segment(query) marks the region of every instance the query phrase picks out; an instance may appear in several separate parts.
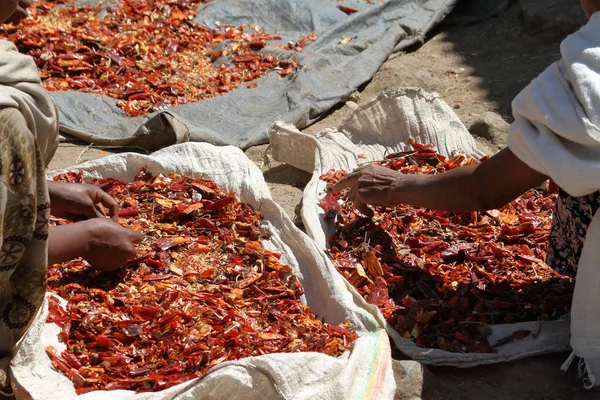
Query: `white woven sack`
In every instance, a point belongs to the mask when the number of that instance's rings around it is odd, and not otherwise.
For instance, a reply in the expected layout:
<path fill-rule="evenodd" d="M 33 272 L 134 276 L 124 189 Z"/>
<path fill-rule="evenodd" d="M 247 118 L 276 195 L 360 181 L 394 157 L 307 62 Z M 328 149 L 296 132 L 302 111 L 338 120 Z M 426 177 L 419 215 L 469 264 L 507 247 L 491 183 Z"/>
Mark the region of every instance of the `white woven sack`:
<path fill-rule="evenodd" d="M 350 292 L 322 251 L 318 249 L 314 242 L 296 228 L 288 216 L 272 199 L 261 172 L 239 149 L 232 147 L 217 147 L 207 144 L 187 143 L 170 147 L 148 156 L 130 153 L 110 156 L 73 167 L 68 170 L 84 170 L 86 179 L 108 177 L 129 181 L 145 163 L 152 173 L 176 172 L 190 176 L 204 176 L 214 180 L 224 190 L 236 193 L 241 200 L 250 204 L 265 215 L 264 226 L 273 236 L 265 245 L 270 249 L 282 253 L 283 262 L 288 263 L 301 280 L 305 289 L 304 300 L 318 317 L 334 325 L 349 319 L 353 322 L 360 336 L 352 349 L 336 359 L 319 353 L 304 353 L 274 354 L 222 363 L 216 366 L 203 378 L 184 383 L 161 392 L 136 394 L 131 391 L 97 391 L 77 396 L 72 383 L 62 374 L 53 370 L 44 349 L 49 344 L 62 351 L 64 345 L 57 340 L 58 326 L 46 323 L 47 305 L 42 308 L 33 325 L 19 345 L 10 370 L 18 398 L 45 399 L 111 400 L 124 399 L 301 399 L 392 398 L 395 390 L 389 343 L 381 317 L 365 310 L 363 299 Z M 55 171 L 51 175 L 67 171 Z"/>
<path fill-rule="evenodd" d="M 428 93 L 420 89 L 406 88 L 381 93 L 377 98 L 358 108 L 352 116 L 338 128 L 325 130 L 313 136 L 301 133 L 294 127 L 281 122 L 273 124 L 270 131 L 270 153 L 275 159 L 312 173 L 312 178 L 306 187 L 303 196 L 302 218 L 307 232 L 321 249 L 327 248 L 327 237 L 335 228 L 331 222 L 324 219 L 323 211 L 317 203 L 324 195 L 325 183 L 319 179 L 321 175 L 331 169 L 353 170 L 361 164 L 383 159 L 385 155 L 410 149 L 409 137 L 420 143 L 435 143 L 439 153 L 449 156 L 455 150 L 474 158 L 479 158 L 485 154 L 449 106 L 435 93 Z M 533 334 L 526 338 L 498 346 L 496 353 L 480 354 L 460 354 L 434 349 L 426 349 L 416 346 L 412 341 L 402 338 L 398 332 L 387 324 L 386 329 L 400 351 L 415 360 L 428 365 L 467 367 L 509 361 L 529 356 L 569 350 L 569 322 L 565 320 L 557 321 L 494 325 L 488 342 L 493 346 L 499 341 L 522 329 L 530 330 Z M 372 312 L 384 317 L 371 305 Z"/>

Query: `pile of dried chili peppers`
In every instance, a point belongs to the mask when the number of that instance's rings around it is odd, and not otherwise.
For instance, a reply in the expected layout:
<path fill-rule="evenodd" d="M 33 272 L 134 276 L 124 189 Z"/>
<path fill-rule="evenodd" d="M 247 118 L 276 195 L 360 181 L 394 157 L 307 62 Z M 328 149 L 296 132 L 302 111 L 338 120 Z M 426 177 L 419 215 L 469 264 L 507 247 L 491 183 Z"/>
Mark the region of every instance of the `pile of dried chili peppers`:
<path fill-rule="evenodd" d="M 234 27 L 226 26 L 210 29 L 195 22 L 196 10 L 205 0 L 119 0 L 115 6 L 107 11 L 102 7 L 75 6 L 75 0 L 57 0 L 49 3 L 38 0 L 30 10 L 30 16 L 18 25 L 4 25 L 0 36 L 14 42 L 21 52 L 31 55 L 37 63 L 45 88 L 52 91 L 72 90 L 106 95 L 117 99 L 117 105 L 132 117 L 211 97 L 228 92 L 273 70 L 278 70 L 281 76 L 291 74 L 296 66 L 296 62 L 260 52 L 269 42 L 281 38 L 263 31 L 257 26 Z M 313 38 L 300 40 L 304 46 Z M 248 87 L 255 87 L 257 83 L 250 83 Z"/>
<path fill-rule="evenodd" d="M 335 357 L 350 349 L 357 336 L 346 324 L 335 326 L 321 322 L 300 299 L 304 289 L 288 266 L 280 263 L 280 255 L 265 249 L 260 241 L 269 235 L 261 228 L 262 216 L 247 204 L 239 202 L 233 194 L 223 193 L 211 180 L 171 175 L 153 175 L 142 169 L 131 184 L 109 178 L 94 182 L 121 203 L 119 223 L 143 233 L 144 239 L 138 247 L 138 257 L 113 274 L 98 272 L 80 259 L 49 268 L 48 289 L 68 301 L 65 308 L 54 297 L 50 302 L 49 321 L 61 327 L 60 340 L 67 345 L 62 353 L 51 347 L 46 349 L 54 366 L 72 380 L 79 394 L 95 390 L 115 390 L 158 391 L 204 375 L 213 366 L 224 361 L 279 352 L 320 352 Z M 81 182 L 81 174 L 69 173 L 55 178 L 60 181 Z"/>
<path fill-rule="evenodd" d="M 487 339 L 490 325 L 496 324 L 555 319 L 567 313 L 571 304 L 574 282 L 570 277 L 560 275 L 545 264 L 548 237 L 556 196 L 547 187 L 529 191 L 501 209 L 465 214 L 448 213 L 402 205 L 392 209 L 376 207 L 374 218 L 364 218 L 341 192 L 331 192 L 331 186 L 348 173 L 333 169 L 320 178 L 328 183 L 328 194 L 320 203 L 328 218 L 336 217 L 336 232 L 329 237 L 329 254 L 339 272 L 371 303 L 378 306 L 389 323 L 404 337 L 425 348 L 437 348 L 453 352 L 494 352 Z M 412 143 L 414 150 L 392 155 L 377 164 L 408 174 L 434 174 L 477 162 L 460 154 L 448 159 L 436 153 L 433 146 Z M 519 331 L 511 337 L 502 339 L 497 345 L 534 334 L 528 331 Z"/>

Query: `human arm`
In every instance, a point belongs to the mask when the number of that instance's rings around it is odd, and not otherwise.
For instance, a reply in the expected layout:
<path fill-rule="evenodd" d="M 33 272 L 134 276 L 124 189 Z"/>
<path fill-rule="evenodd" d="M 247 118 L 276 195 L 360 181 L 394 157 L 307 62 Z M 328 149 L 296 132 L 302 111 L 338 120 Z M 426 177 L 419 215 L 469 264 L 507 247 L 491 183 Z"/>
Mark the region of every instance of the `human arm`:
<path fill-rule="evenodd" d="M 106 218 L 101 219 L 97 218 L 66 225 L 50 227 L 48 244 L 48 264 L 50 265 L 81 257 L 97 269 L 105 271 L 112 271 L 122 267 L 130 259 L 136 256 L 135 244 L 143 239 L 140 233 L 123 227 L 111 220 Z"/>
<path fill-rule="evenodd" d="M 521 194 L 545 181 L 547 177 L 527 165 L 506 148 L 486 161 L 476 165 L 457 168 L 441 174 L 429 175 L 406 175 L 384 167 L 371 165 L 362 168 L 350 174 L 335 185 L 333 189 L 337 191 L 350 188 L 348 196 L 359 210 L 367 215 L 373 213 L 366 205 L 391 206 L 405 204 L 432 209 L 455 212 L 467 212 L 494 209 L 506 204 Z"/>
<path fill-rule="evenodd" d="M 115 220 L 118 218 L 119 206 L 117 202 L 109 195 L 97 186 L 82 184 L 48 181 L 48 188 L 50 197 L 51 211 L 52 215 L 57 217 L 71 220 L 75 220 L 83 218 L 105 218 L 104 208 L 109 209 L 109 215 Z"/>

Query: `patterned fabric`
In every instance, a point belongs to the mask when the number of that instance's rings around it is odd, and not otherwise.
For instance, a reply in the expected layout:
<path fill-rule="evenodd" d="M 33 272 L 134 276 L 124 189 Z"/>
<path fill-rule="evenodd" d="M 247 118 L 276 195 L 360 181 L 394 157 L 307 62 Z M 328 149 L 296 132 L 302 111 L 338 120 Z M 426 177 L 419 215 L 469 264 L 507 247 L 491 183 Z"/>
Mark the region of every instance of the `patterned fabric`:
<path fill-rule="evenodd" d="M 45 162 L 44 155 L 40 153 L 37 139 L 27 126 L 22 114 L 16 108 L 5 108 L 0 110 L 0 199 L 0 354 L 7 355 L 15 343 L 22 337 L 42 303 L 45 295 L 47 272 L 47 242 L 49 229 L 48 224 L 50 208 L 45 173 Z"/>
<path fill-rule="evenodd" d="M 554 210 L 553 221 L 549 239 L 549 248 L 547 258 L 547 264 L 559 273 L 571 276 L 575 276 L 577 272 L 577 268 L 583 247 L 588 227 L 597 210 L 600 208 L 600 191 L 586 196 L 576 197 L 571 196 L 560 189 L 555 211 Z"/>

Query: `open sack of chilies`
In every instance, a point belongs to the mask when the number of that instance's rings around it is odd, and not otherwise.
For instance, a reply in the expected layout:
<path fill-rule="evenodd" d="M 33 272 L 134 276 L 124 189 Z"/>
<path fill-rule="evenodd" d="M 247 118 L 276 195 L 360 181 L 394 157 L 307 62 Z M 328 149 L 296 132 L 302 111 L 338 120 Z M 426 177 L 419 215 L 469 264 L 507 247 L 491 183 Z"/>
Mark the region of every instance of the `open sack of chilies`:
<path fill-rule="evenodd" d="M 49 174 L 62 180 L 94 182 L 116 196 L 122 207 L 119 222 L 142 232 L 145 238 L 138 247 L 138 257 L 113 276 L 90 271 L 82 260 L 49 269 L 49 296 L 31 328 L 19 344 L 10 370 L 16 398 L 47 399 L 186 399 L 196 398 L 293 399 L 392 398 L 395 391 L 389 343 L 381 317 L 371 311 L 361 297 L 350 291 L 323 252 L 293 224 L 289 217 L 272 199 L 259 169 L 237 148 L 188 143 L 170 147 L 148 156 L 133 154 L 115 155 Z M 419 367 L 411 360 L 406 367 Z"/>
<path fill-rule="evenodd" d="M 292 126 L 277 122 L 270 128 L 271 152 L 274 158 L 314 174 L 303 194 L 302 218 L 307 232 L 333 261 L 339 273 L 343 275 L 352 291 L 360 293 L 371 305 L 372 310 L 386 320 L 386 329 L 400 351 L 423 364 L 465 367 L 508 361 L 534 355 L 569 350 L 569 313 L 574 286 L 573 279 L 554 272 L 545 262 L 547 242 L 556 196 L 552 182 L 528 192 L 501 209 L 467 214 L 451 214 L 401 205 L 395 208 L 379 208 L 372 219 L 359 214 L 343 193 L 332 193 L 331 186 L 348 172 L 368 163 L 375 163 L 405 173 L 442 173 L 450 169 L 480 162 L 487 157 L 485 150 L 470 134 L 452 110 L 437 94 L 427 93 L 419 89 L 406 88 L 382 93 L 377 98 L 361 107 L 337 129 L 327 129 L 314 136 L 301 133 Z"/>

